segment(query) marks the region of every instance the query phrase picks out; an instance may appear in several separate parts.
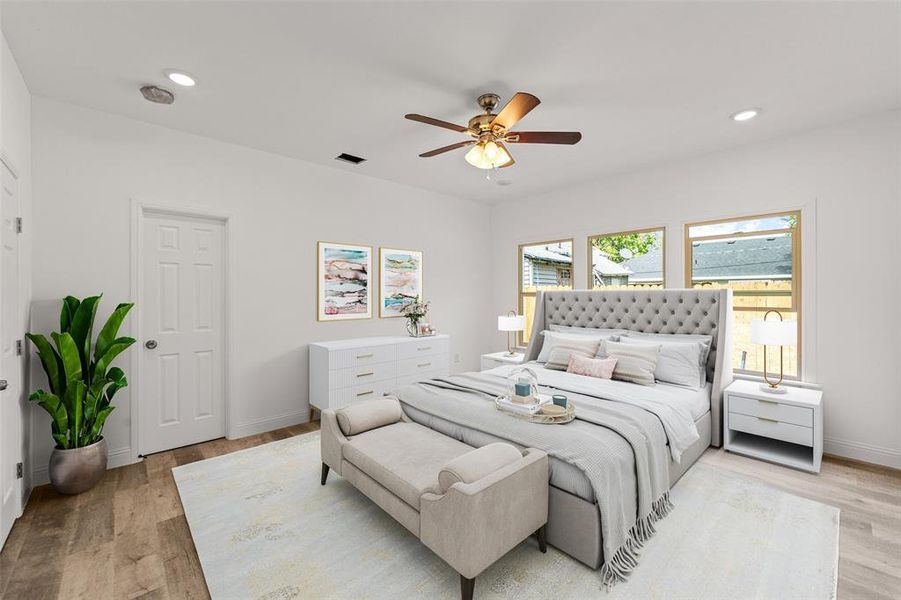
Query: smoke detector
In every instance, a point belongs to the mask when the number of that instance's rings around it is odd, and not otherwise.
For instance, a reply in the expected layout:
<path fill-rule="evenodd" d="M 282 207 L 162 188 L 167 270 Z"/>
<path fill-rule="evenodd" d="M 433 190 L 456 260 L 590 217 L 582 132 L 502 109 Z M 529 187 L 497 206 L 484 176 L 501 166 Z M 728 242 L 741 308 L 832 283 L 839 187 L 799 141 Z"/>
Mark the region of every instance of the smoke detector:
<path fill-rule="evenodd" d="M 149 101 L 155 103 L 168 105 L 173 103 L 175 99 L 174 94 L 170 91 L 154 85 L 146 85 L 140 88 L 140 91 L 144 98 Z"/>

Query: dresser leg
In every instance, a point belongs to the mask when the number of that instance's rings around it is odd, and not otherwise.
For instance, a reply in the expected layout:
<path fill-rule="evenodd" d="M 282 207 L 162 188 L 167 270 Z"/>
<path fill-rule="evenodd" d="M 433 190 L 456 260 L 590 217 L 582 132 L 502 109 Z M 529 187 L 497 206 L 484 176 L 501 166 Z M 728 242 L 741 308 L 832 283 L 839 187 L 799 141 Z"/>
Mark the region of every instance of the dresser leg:
<path fill-rule="evenodd" d="M 545 524 L 537 530 L 537 534 L 540 552 L 545 553 L 547 552 L 547 540 L 546 529 L 547 525 Z"/>
<path fill-rule="evenodd" d="M 321 479 L 321 484 L 323 487 L 326 483 L 330 467 L 326 464 L 322 462 Z"/>
<path fill-rule="evenodd" d="M 472 600 L 474 591 L 475 578 L 469 579 L 460 574 L 461 590 L 461 600 Z"/>

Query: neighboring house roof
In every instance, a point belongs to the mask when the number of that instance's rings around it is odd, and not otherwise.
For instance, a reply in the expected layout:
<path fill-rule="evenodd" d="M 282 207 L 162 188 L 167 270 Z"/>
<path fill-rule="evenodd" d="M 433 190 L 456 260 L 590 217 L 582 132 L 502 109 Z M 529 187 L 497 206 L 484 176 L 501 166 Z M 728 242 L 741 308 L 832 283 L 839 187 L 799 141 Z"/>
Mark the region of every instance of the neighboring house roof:
<path fill-rule="evenodd" d="M 633 274 L 629 279 L 634 282 L 643 281 L 663 281 L 661 251 L 658 247 L 646 253 L 624 261 L 622 265 L 631 271 Z"/>
<path fill-rule="evenodd" d="M 615 276 L 632 275 L 633 272 L 628 268 L 609 259 L 607 255 L 596 247 L 592 247 L 593 262 L 595 275 L 606 276 Z"/>
<path fill-rule="evenodd" d="M 694 243 L 692 251 L 693 261 L 693 279 L 784 279 L 792 277 L 792 241 L 789 235 L 780 234 L 773 236 L 747 237 L 728 240 L 718 240 Z"/>
<path fill-rule="evenodd" d="M 537 261 L 547 262 L 572 265 L 572 258 L 571 254 L 567 253 L 561 248 L 557 246 L 532 246 L 525 249 L 523 253 L 525 258 L 531 259 L 533 262 Z"/>

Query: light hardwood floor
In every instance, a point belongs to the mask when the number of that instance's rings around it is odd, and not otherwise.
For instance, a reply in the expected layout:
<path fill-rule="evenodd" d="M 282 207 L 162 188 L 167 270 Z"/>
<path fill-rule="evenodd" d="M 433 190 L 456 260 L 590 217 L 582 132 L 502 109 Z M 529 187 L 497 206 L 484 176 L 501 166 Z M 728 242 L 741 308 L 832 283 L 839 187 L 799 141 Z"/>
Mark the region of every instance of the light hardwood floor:
<path fill-rule="evenodd" d="M 207 589 L 170 468 L 318 429 L 316 422 L 236 440 L 222 439 L 148 456 L 143 462 L 109 471 L 95 489 L 76 497 L 59 496 L 47 485 L 35 489 L 22 518 L 16 523 L 0 556 L 0 597 L 14 599 L 194 598 L 208 598 Z M 841 508 L 839 599 L 901 599 L 901 472 L 840 459 L 826 458 L 821 475 L 811 475 L 711 449 L 699 460 L 744 477 L 755 478 L 796 494 Z"/>

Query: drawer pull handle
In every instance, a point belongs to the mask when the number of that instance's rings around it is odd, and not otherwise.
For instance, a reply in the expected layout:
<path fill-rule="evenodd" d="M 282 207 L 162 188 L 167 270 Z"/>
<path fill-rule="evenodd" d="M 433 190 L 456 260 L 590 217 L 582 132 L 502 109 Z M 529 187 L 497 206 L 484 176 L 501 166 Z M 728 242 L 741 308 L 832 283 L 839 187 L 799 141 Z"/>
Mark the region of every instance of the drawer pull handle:
<path fill-rule="evenodd" d="M 374 374 L 374 372 L 368 372 L 364 373 L 361 373 L 356 375 L 357 379 L 358 378 L 375 375 Z"/>
<path fill-rule="evenodd" d="M 417 367 L 426 367 L 431 365 L 433 363 L 429 362 L 427 363 L 422 363 L 417 365 Z"/>
<path fill-rule="evenodd" d="M 369 391 L 358 393 L 357 392 L 356 397 L 359 397 L 373 394 L 375 392 L 371 390 Z"/>
<path fill-rule="evenodd" d="M 418 351 L 422 351 L 429 350 L 432 348 L 429 346 L 425 347 L 418 347 Z"/>
<path fill-rule="evenodd" d="M 777 405 L 780 403 L 779 402 L 771 400 L 759 399 L 758 398 L 758 402 L 773 405 Z"/>
<path fill-rule="evenodd" d="M 775 419 L 763 417 L 758 416 L 757 419 L 768 422 L 776 423 L 780 423 L 778 419 Z"/>
<path fill-rule="evenodd" d="M 356 357 L 357 359 L 370 358 L 374 356 L 375 355 L 371 353 L 369 354 L 357 355 Z"/>

